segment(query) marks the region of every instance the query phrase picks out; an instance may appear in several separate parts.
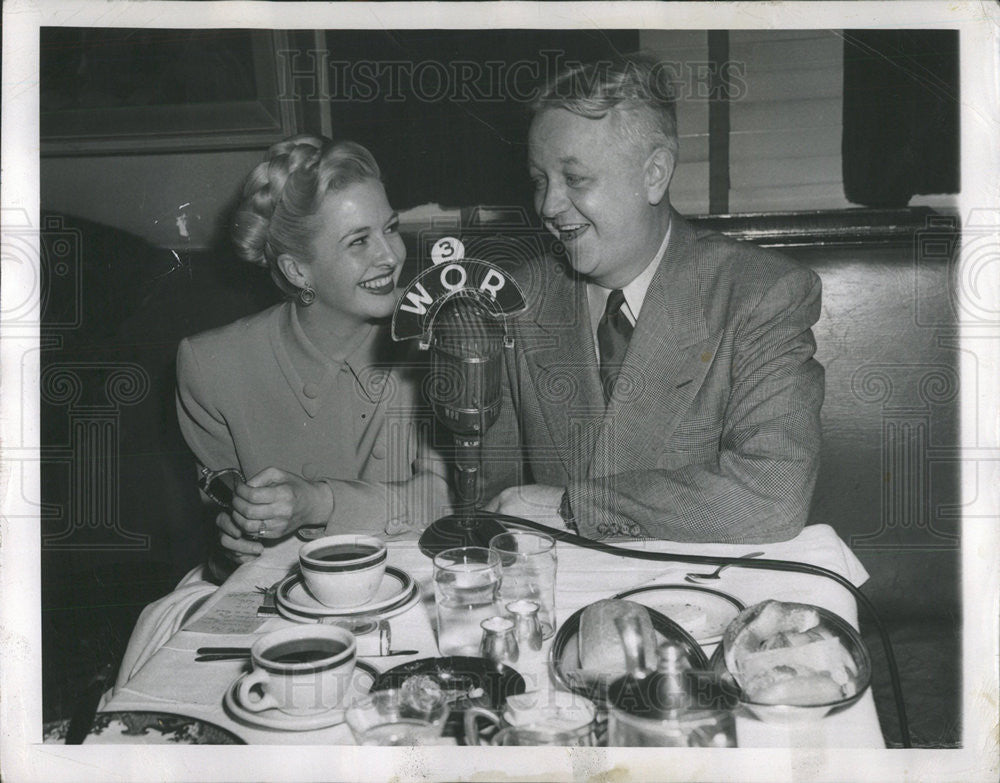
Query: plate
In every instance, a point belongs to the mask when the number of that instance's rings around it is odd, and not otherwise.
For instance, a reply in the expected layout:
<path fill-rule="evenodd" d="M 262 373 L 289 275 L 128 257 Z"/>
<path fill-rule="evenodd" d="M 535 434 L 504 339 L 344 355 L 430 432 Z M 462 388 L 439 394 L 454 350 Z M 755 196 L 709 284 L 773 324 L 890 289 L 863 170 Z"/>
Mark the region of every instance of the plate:
<path fill-rule="evenodd" d="M 298 612 L 288 608 L 278 601 L 276 605 L 279 615 L 296 622 L 305 623 L 325 622 L 338 624 L 342 621 L 354 621 L 355 623 L 363 618 L 367 622 L 363 626 L 369 631 L 374 629 L 371 625 L 376 620 L 390 618 L 406 612 L 420 601 L 421 593 L 418 585 L 413 583 L 408 594 L 401 597 L 398 602 L 387 607 L 376 611 L 368 610 L 362 613 L 319 615 Z M 353 630 L 356 635 L 366 632 L 365 630 Z"/>
<path fill-rule="evenodd" d="M 586 697 L 601 706 L 607 706 L 608 689 L 611 683 L 621 675 L 603 676 L 583 672 L 580 668 L 578 641 L 580 620 L 587 607 L 583 607 L 568 618 L 560 627 L 553 639 L 549 654 L 549 667 L 552 677 L 558 685 Z M 660 638 L 658 644 L 669 641 L 680 645 L 690 658 L 693 668 L 704 670 L 708 668 L 708 659 L 700 646 L 683 627 L 656 610 L 646 607 L 654 629 Z"/>
<path fill-rule="evenodd" d="M 290 575 L 278 585 L 276 592 L 276 602 L 295 613 L 316 616 L 349 616 L 359 614 L 368 614 L 390 606 L 405 598 L 414 585 L 414 580 L 407 572 L 387 565 L 384 577 L 375 596 L 370 602 L 356 607 L 346 608 L 337 608 L 326 606 L 313 597 L 306 587 L 301 574 L 297 572 Z"/>
<path fill-rule="evenodd" d="M 252 727 L 285 731 L 305 731 L 321 729 L 339 724 L 344 721 L 344 709 L 337 707 L 324 712 L 304 715 L 292 715 L 273 708 L 255 712 L 247 709 L 240 704 L 237 694 L 239 685 L 245 674 L 237 678 L 226 692 L 223 702 L 229 716 Z M 342 702 L 349 703 L 352 699 L 369 692 L 378 674 L 377 668 L 366 662 L 357 659 L 350 686 Z"/>
<path fill-rule="evenodd" d="M 400 687 L 407 678 L 418 675 L 426 675 L 439 684 L 445 691 L 454 694 L 450 701 L 451 711 L 442 736 L 464 739 L 464 712 L 468 707 L 476 706 L 492 710 L 501 710 L 509 696 L 524 694 L 526 687 L 523 677 L 513 668 L 503 665 L 499 667 L 484 658 L 461 656 L 451 656 L 416 660 L 399 665 L 380 674 L 370 690 L 375 691 Z"/>
<path fill-rule="evenodd" d="M 711 645 L 720 641 L 727 626 L 746 607 L 734 597 L 723 592 L 703 587 L 682 585 L 652 585 L 628 590 L 613 596 L 616 600 L 627 598 L 659 612 L 679 624 L 701 645 Z"/>
<path fill-rule="evenodd" d="M 169 713 L 139 710 L 130 711 L 97 712 L 83 744 L 126 744 L 193 745 L 246 744 L 244 740 L 228 730 L 201 719 Z"/>

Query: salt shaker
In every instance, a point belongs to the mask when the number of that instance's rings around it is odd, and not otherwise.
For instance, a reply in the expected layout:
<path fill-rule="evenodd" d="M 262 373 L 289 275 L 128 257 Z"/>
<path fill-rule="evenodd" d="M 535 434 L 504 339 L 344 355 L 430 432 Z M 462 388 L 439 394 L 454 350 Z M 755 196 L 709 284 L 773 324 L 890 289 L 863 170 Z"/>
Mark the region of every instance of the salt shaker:
<path fill-rule="evenodd" d="M 500 616 L 494 616 L 482 621 L 480 625 L 483 631 L 480 647 L 480 655 L 490 660 L 498 667 L 516 662 L 519 656 L 519 648 L 515 630 L 515 624 L 513 620 Z"/>
<path fill-rule="evenodd" d="M 539 618 L 540 604 L 535 601 L 523 599 L 506 604 L 506 610 L 513 616 L 515 625 L 515 633 L 519 646 L 525 649 L 536 651 L 540 650 L 542 645 L 542 630 Z"/>

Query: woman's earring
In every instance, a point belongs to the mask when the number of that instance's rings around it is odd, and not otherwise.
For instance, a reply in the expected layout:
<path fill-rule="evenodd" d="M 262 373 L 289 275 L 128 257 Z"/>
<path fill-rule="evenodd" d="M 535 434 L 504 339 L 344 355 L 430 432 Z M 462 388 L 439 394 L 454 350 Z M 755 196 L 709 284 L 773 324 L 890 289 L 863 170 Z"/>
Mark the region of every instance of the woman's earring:
<path fill-rule="evenodd" d="M 315 290 L 311 288 L 308 284 L 307 286 L 299 290 L 298 299 L 303 306 L 309 306 L 316 300 L 316 294 Z"/>

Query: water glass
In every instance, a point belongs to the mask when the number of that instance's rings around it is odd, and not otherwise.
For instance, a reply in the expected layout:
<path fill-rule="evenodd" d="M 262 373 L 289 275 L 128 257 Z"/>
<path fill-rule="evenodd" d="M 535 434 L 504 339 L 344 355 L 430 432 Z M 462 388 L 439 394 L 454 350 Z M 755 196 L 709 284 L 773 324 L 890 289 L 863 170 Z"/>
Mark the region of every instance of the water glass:
<path fill-rule="evenodd" d="M 478 656 L 482 634 L 481 621 L 501 613 L 499 598 L 502 571 L 500 554 L 482 547 L 461 547 L 443 551 L 434 557 L 434 580 L 438 633 L 438 646 L 442 655 Z"/>
<path fill-rule="evenodd" d="M 557 561 L 555 541 L 552 537 L 539 532 L 518 530 L 504 533 L 493 537 L 490 542 L 490 549 L 498 554 L 501 560 L 503 577 L 500 592 L 501 600 L 505 605 L 514 601 L 527 600 L 536 602 L 539 607 L 538 618 L 543 640 L 553 636 L 556 627 L 555 604 L 555 590 Z"/>

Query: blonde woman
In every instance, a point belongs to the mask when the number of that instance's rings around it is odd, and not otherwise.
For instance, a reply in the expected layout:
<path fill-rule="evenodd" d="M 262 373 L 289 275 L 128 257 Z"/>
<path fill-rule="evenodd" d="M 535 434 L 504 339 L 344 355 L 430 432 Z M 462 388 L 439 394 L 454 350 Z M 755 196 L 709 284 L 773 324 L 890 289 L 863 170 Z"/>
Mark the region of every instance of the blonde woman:
<path fill-rule="evenodd" d="M 419 401 L 419 375 L 409 348 L 392 342 L 387 324 L 397 300 L 396 285 L 405 256 L 398 217 L 387 200 L 377 164 L 368 151 L 358 144 L 300 135 L 275 145 L 247 180 L 232 232 L 238 253 L 246 261 L 267 267 L 287 301 L 259 314 L 182 341 L 178 355 L 178 413 L 183 434 L 202 466 L 210 471 L 238 467 L 247 480 L 236 485 L 231 509 L 217 515 L 221 543 L 236 560 L 259 555 L 265 542 L 287 536 L 303 525 L 324 525 L 328 532 L 394 533 L 420 529 L 441 510 L 440 500 L 446 496 L 443 466 L 420 439 L 415 417 Z"/>
<path fill-rule="evenodd" d="M 409 345 L 391 341 L 388 322 L 397 300 L 396 288 L 405 254 L 398 217 L 388 203 L 376 161 L 363 146 L 303 134 L 275 144 L 247 178 L 233 227 L 233 239 L 241 259 L 267 268 L 286 299 L 261 313 L 183 340 L 179 347 L 177 408 L 181 428 L 205 478 L 220 473 L 235 477 L 231 502 L 215 516 L 221 547 L 231 560 L 242 563 L 303 526 L 324 526 L 327 533 L 364 532 L 387 536 L 416 535 L 433 519 L 450 511 L 445 467 L 425 438 L 431 427 L 420 427 L 419 367 Z M 201 566 L 183 580 L 176 591 L 146 608 L 138 621 L 119 671 L 117 689 L 176 631 L 214 588 Z"/>

